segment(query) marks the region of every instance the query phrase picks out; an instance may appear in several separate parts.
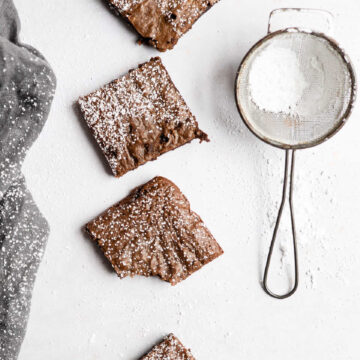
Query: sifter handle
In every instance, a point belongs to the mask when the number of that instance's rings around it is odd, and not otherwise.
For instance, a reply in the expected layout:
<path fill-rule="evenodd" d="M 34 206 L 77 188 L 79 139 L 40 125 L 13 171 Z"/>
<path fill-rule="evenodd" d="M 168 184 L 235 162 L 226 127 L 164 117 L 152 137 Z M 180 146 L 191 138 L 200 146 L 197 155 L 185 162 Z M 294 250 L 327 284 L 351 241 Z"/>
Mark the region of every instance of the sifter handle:
<path fill-rule="evenodd" d="M 271 296 L 278 299 L 284 299 L 294 294 L 297 289 L 298 285 L 298 268 L 297 245 L 296 240 L 295 221 L 294 216 L 292 199 L 293 191 L 293 184 L 295 161 L 295 150 L 291 150 L 287 149 L 286 152 L 285 162 L 284 179 L 283 188 L 282 199 L 277 218 L 269 250 L 264 273 L 263 282 L 263 286 L 266 293 Z M 293 242 L 294 264 L 294 274 L 295 278 L 293 287 L 288 293 L 281 295 L 276 294 L 271 291 L 268 287 L 267 283 L 268 279 L 268 273 L 272 258 L 273 250 L 275 244 L 284 206 L 286 201 L 286 197 L 288 180 L 288 170 L 290 160 L 291 162 L 290 169 L 289 190 L 289 201 L 291 220 L 292 236 Z M 291 151 L 291 161 L 289 155 Z"/>
<path fill-rule="evenodd" d="M 269 16 L 268 25 L 268 34 L 276 31 L 294 27 L 322 33 L 331 36 L 333 33 L 334 16 L 328 11 L 320 9 L 300 8 L 279 8 L 272 11 Z"/>

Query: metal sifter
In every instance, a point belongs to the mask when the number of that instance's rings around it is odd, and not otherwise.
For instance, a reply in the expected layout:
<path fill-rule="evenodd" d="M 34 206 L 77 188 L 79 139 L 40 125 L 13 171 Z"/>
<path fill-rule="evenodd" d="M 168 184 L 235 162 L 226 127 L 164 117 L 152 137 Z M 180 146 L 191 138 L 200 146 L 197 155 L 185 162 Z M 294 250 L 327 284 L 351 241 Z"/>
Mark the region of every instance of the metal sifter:
<path fill-rule="evenodd" d="M 322 32 L 300 27 L 284 27 L 279 30 L 273 30 L 273 24 L 287 12 L 296 17 L 322 16 L 326 19 L 325 24 L 330 26 L 331 14 L 322 10 L 302 9 L 277 9 L 270 14 L 269 21 L 268 34 L 251 48 L 242 61 L 237 74 L 235 86 L 235 93 L 238 109 L 244 122 L 251 132 L 264 142 L 285 150 L 285 165 L 282 198 L 268 254 L 263 277 L 263 286 L 266 293 L 274 298 L 281 299 L 289 297 L 297 290 L 299 280 L 297 248 L 293 202 L 293 188 L 296 150 L 312 147 L 323 142 L 340 130 L 351 113 L 356 95 L 356 81 L 354 71 L 349 58 L 334 40 Z M 268 273 L 287 194 L 289 202 L 294 260 L 294 281 L 290 291 L 282 295 L 275 294 L 268 288 Z"/>

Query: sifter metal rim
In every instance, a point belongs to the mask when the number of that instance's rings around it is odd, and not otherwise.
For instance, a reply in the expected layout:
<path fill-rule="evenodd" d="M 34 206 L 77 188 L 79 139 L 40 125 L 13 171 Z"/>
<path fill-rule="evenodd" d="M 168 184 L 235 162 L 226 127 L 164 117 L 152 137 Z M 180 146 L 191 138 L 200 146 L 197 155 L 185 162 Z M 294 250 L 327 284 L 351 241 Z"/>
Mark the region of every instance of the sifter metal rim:
<path fill-rule="evenodd" d="M 355 103 L 357 91 L 357 82 L 354 68 L 349 57 L 336 41 L 332 38 L 322 33 L 306 29 L 293 27 L 273 32 L 267 35 L 255 43 L 246 54 L 243 58 L 237 70 L 235 82 L 235 97 L 237 108 L 242 119 L 246 126 L 256 137 L 270 145 L 283 149 L 300 149 L 309 148 L 320 144 L 327 140 L 337 133 L 343 126 L 351 114 Z M 351 86 L 351 91 L 349 104 L 343 116 L 339 120 L 336 126 L 333 127 L 328 133 L 317 139 L 309 142 L 296 145 L 291 145 L 280 143 L 258 133 L 244 114 L 238 97 L 238 82 L 241 71 L 247 59 L 257 48 L 270 39 L 284 33 L 302 33 L 312 35 L 326 40 L 329 44 L 342 58 L 350 74 Z"/>

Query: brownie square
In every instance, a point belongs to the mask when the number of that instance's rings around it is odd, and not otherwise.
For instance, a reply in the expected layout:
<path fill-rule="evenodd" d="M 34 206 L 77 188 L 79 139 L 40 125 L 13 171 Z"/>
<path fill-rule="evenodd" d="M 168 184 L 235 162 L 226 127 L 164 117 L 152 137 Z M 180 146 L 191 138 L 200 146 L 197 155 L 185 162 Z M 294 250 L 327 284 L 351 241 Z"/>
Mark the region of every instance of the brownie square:
<path fill-rule="evenodd" d="M 166 178 L 156 177 L 147 183 L 135 189 L 124 199 L 87 224 L 85 228 L 92 238 L 99 246 L 120 278 L 137 275 L 150 276 L 159 276 L 162 280 L 167 281 L 174 285 L 183 280 L 206 264 L 224 253 L 199 216 L 191 210 L 189 202 L 176 185 Z"/>
<path fill-rule="evenodd" d="M 147 355 L 144 356 L 139 360 L 195 360 L 191 353 L 189 349 L 186 349 L 183 345 L 179 340 L 179 339 L 172 334 L 166 336 L 162 342 L 155 346 L 153 348 Z"/>
<path fill-rule="evenodd" d="M 150 160 L 154 160 L 160 155 L 185 144 L 196 138 L 208 141 L 207 135 L 199 129 L 198 124 L 179 92 L 174 85 L 160 59 L 156 57 L 138 67 L 119 79 L 86 96 L 80 97 L 78 101 L 85 120 L 106 158 L 115 176 L 119 177 L 129 171 L 134 169 Z"/>
<path fill-rule="evenodd" d="M 181 36 L 189 30 L 199 17 L 214 5 L 219 0 L 108 0 L 111 7 L 119 14 L 128 20 L 140 35 L 143 40 L 154 46 L 161 51 L 165 51 L 174 47 Z"/>

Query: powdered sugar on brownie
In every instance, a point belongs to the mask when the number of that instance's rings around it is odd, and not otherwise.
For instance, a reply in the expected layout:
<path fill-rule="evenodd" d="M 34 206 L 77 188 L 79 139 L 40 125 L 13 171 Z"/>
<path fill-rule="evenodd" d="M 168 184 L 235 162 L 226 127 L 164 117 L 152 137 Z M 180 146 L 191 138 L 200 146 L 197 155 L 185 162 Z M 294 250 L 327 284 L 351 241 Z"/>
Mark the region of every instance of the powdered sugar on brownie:
<path fill-rule="evenodd" d="M 175 285 L 223 253 L 221 248 L 208 230 L 199 216 L 191 210 L 189 202 L 177 187 L 169 180 L 161 177 L 157 177 L 144 185 L 136 189 L 126 198 L 106 211 L 87 225 L 86 229 L 103 251 L 117 273 L 121 278 L 131 275 L 156 276 Z"/>
<path fill-rule="evenodd" d="M 166 336 L 162 342 L 154 347 L 149 353 L 139 360 L 195 360 L 190 351 L 184 347 L 177 337 L 172 334 Z"/>
<path fill-rule="evenodd" d="M 120 176 L 146 162 L 155 159 L 161 154 L 184 144 L 196 138 L 207 140 L 207 136 L 198 129 L 198 125 L 195 118 L 171 80 L 165 68 L 158 57 L 153 59 L 119 79 L 90 94 L 79 99 L 79 103 L 86 121 L 94 136 L 105 155 L 115 176 Z"/>
<path fill-rule="evenodd" d="M 197 19 L 208 7 L 210 3 L 212 4 L 218 1 L 210 0 L 200 0 L 196 1 L 182 0 L 151 0 L 155 2 L 162 16 L 168 20 L 175 29 L 177 29 L 179 23 L 182 24 L 188 24 L 193 23 L 194 19 Z M 149 2 L 149 0 L 109 0 L 111 4 L 117 8 L 121 13 L 125 14 L 132 11 L 135 7 L 142 3 Z M 191 6 L 191 11 L 190 16 L 185 17 L 175 18 L 173 14 L 178 10 L 180 10 L 185 7 L 188 7 Z"/>
<path fill-rule="evenodd" d="M 110 4 L 116 11 L 129 20 L 142 37 L 146 39 L 152 44 L 162 51 L 172 48 L 183 34 L 190 29 L 194 22 L 207 10 L 219 0 L 108 0 Z"/>

